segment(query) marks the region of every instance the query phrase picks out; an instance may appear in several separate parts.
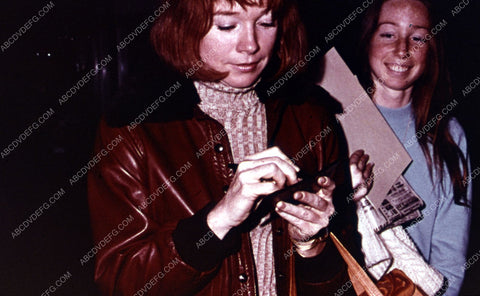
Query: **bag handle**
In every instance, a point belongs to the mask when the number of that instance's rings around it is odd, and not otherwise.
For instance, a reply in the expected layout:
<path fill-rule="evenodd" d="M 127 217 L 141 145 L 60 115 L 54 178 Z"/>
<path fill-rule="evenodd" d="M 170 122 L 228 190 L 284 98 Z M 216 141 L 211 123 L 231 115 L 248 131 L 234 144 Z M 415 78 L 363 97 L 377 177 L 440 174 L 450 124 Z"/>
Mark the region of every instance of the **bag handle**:
<path fill-rule="evenodd" d="M 332 240 L 340 254 L 342 256 L 348 267 L 348 271 L 352 285 L 358 296 L 364 292 L 369 296 L 383 296 L 383 295 L 361 266 L 358 263 L 333 233 L 329 233 Z"/>

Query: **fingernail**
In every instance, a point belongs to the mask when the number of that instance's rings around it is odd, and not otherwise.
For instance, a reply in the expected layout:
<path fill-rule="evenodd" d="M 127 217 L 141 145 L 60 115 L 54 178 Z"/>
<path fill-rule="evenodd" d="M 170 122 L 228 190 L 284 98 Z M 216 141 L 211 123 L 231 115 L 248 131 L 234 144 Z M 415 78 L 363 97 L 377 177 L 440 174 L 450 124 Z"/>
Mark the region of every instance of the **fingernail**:
<path fill-rule="evenodd" d="M 285 206 L 283 201 L 279 201 L 276 205 L 276 209 L 279 209 L 280 210 Z"/>
<path fill-rule="evenodd" d="M 319 185 L 320 184 L 322 184 L 326 183 L 326 178 L 324 177 L 320 177 L 318 180 Z"/>
<path fill-rule="evenodd" d="M 298 200 L 302 198 L 303 196 L 304 195 L 300 192 L 296 192 L 294 195 L 294 199 L 297 199 Z"/>

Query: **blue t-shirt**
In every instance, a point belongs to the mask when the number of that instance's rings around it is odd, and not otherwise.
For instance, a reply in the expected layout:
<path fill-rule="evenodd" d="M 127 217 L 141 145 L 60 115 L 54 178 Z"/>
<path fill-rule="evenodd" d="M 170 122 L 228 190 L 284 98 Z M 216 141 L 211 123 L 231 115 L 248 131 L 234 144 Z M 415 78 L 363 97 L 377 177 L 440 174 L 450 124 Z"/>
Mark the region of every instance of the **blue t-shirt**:
<path fill-rule="evenodd" d="M 422 211 L 423 218 L 419 222 L 408 227 L 406 229 L 422 254 L 426 261 L 444 275 L 449 280 L 449 287 L 445 294 L 451 296 L 459 294 L 464 277 L 471 216 L 471 208 L 455 204 L 453 196 L 453 188 L 446 166 L 442 183 L 436 171 L 433 167 L 433 180 L 430 175 L 427 162 L 424 154 L 418 141 L 418 137 L 422 137 L 429 127 L 425 126 L 423 131 L 416 132 L 412 106 L 409 104 L 403 107 L 392 109 L 376 105 L 406 149 L 413 161 L 403 173 L 405 178 L 425 203 L 425 207 Z M 449 123 L 449 130 L 455 142 L 467 158 L 467 144 L 464 131 L 456 119 L 451 119 Z M 467 198 L 470 205 L 472 199 L 471 184 L 468 184 Z"/>

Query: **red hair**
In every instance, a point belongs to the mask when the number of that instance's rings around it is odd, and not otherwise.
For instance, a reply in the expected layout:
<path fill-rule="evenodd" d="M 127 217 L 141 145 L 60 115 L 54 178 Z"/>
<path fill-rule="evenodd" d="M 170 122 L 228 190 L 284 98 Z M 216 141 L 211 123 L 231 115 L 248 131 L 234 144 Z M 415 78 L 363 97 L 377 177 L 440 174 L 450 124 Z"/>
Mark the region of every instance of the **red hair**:
<path fill-rule="evenodd" d="M 272 14 L 273 18 L 278 24 L 276 45 L 273 50 L 274 54 L 270 64 L 275 64 L 276 77 L 281 75 L 303 58 L 307 47 L 305 28 L 301 22 L 295 1 L 291 0 L 171 0 L 171 5 L 156 21 L 152 28 L 150 36 L 153 45 L 158 55 L 166 62 L 181 73 L 185 73 L 201 60 L 199 49 L 200 42 L 210 29 L 212 25 L 214 6 L 217 1 L 225 1 L 233 6 L 235 2 L 242 6 L 265 6 Z M 227 73 L 221 73 L 205 67 L 200 67 L 191 78 L 206 81 L 217 81 L 227 76 Z"/>

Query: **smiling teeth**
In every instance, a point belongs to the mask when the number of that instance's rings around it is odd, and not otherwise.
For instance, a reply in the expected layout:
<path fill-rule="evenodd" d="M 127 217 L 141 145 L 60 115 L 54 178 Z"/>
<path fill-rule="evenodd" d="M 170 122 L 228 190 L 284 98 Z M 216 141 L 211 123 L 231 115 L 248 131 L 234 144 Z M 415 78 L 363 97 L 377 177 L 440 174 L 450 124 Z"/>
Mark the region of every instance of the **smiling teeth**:
<path fill-rule="evenodd" d="M 391 65 L 387 66 L 393 71 L 400 72 L 404 72 L 408 70 L 408 67 L 404 66 L 402 66 L 394 64 L 395 65 Z"/>

